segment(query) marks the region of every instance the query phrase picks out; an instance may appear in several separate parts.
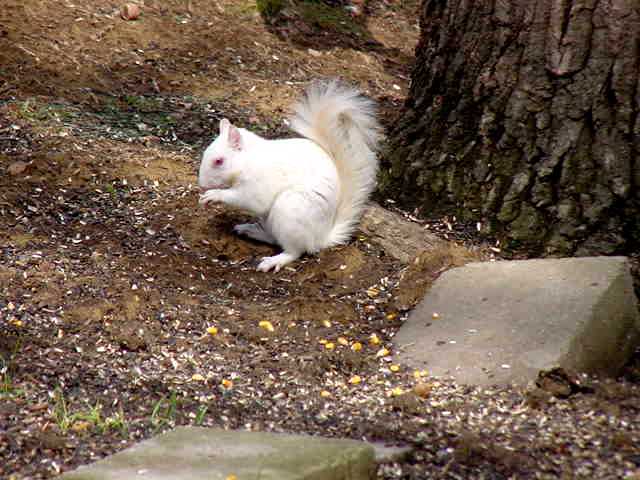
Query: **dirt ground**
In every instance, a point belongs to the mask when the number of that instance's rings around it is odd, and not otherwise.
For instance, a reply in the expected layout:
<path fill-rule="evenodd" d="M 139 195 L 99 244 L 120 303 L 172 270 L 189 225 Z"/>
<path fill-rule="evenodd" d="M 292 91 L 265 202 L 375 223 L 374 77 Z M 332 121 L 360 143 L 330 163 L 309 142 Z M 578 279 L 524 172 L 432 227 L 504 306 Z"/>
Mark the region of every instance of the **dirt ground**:
<path fill-rule="evenodd" d="M 197 206 L 196 170 L 203 147 L 216 135 L 219 118 L 225 117 L 266 137 L 290 135 L 284 122 L 288 107 L 312 78 L 340 76 L 356 84 L 379 103 L 383 125 L 390 126 L 406 95 L 417 34 L 417 0 L 372 0 L 360 17 L 351 17 L 340 2 L 298 2 L 275 23 L 264 23 L 251 0 L 141 0 L 142 14 L 135 22 L 120 19 L 120 1 L 2 0 L 0 22 L 0 478 L 48 478 L 103 457 L 177 424 L 318 434 L 409 444 L 416 450 L 406 462 L 380 466 L 379 478 L 640 478 L 640 370 L 635 364 L 617 381 L 587 380 L 590 386 L 558 399 L 541 390 L 467 388 L 392 363 L 390 340 L 424 287 L 424 280 L 463 259 L 441 255 L 420 274 L 393 259 L 361 233 L 350 244 L 302 259 L 278 274 L 256 272 L 257 261 L 275 249 L 234 236 L 231 229 L 246 216 L 219 206 L 205 211 Z M 448 237 L 462 239 L 481 258 L 487 249 L 455 230 Z"/>

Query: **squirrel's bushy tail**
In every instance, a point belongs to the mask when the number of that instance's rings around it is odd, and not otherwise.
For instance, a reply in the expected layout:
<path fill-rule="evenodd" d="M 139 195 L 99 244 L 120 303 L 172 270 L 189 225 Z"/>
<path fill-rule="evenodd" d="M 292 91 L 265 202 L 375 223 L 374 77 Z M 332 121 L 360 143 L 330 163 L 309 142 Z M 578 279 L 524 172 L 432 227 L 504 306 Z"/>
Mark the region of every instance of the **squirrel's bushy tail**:
<path fill-rule="evenodd" d="M 378 168 L 376 153 L 380 130 L 375 114 L 375 106 L 374 102 L 362 96 L 358 90 L 334 80 L 329 82 L 313 84 L 307 91 L 304 97 L 294 108 L 295 113 L 290 120 L 292 129 L 301 135 L 315 142 L 325 149 L 334 160 L 341 183 L 339 201 L 332 231 L 328 235 L 326 247 L 344 243 L 349 239 L 358 222 L 368 198 L 375 187 Z"/>

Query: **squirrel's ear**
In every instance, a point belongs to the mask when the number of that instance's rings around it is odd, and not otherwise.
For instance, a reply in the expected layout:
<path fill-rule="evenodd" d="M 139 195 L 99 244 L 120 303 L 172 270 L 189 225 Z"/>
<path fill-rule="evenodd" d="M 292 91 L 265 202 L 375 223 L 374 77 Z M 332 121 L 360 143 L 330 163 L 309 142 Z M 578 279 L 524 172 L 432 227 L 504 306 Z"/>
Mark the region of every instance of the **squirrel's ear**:
<path fill-rule="evenodd" d="M 224 118 L 220 120 L 219 125 L 219 134 L 222 135 L 223 135 L 230 125 L 230 123 L 228 119 Z"/>
<path fill-rule="evenodd" d="M 241 135 L 238 129 L 233 125 L 229 123 L 228 128 L 228 132 L 227 137 L 230 147 L 235 150 L 242 150 L 242 142 Z"/>

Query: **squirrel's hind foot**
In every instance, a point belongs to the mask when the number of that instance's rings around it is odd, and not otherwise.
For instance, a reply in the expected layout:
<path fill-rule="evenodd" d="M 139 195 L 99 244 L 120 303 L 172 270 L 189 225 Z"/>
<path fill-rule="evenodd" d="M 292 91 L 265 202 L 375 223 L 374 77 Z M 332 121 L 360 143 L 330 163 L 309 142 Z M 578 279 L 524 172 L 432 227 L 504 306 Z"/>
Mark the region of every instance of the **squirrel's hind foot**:
<path fill-rule="evenodd" d="M 299 255 L 296 255 L 289 253 L 284 252 L 277 255 L 269 257 L 263 257 L 260 263 L 257 268 L 258 271 L 267 272 L 272 269 L 277 273 L 282 267 L 290 263 L 299 258 Z"/>

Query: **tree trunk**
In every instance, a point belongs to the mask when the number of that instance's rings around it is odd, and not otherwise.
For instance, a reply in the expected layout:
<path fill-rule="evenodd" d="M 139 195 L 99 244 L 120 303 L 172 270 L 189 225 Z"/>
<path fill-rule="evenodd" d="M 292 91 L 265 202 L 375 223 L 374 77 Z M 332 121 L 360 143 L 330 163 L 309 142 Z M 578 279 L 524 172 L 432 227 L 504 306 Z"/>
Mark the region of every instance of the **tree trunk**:
<path fill-rule="evenodd" d="M 548 253 L 583 254 L 628 252 L 640 243 L 640 118 L 638 114 L 640 101 L 640 2 L 636 0 L 490 0 L 474 2 L 467 0 L 424 0 L 421 9 L 421 37 L 406 110 L 391 136 L 383 164 L 382 193 L 399 199 L 407 206 L 420 206 L 423 216 L 451 211 L 466 219 L 481 220 L 487 232 L 507 237 L 513 244 L 543 249 Z"/>

